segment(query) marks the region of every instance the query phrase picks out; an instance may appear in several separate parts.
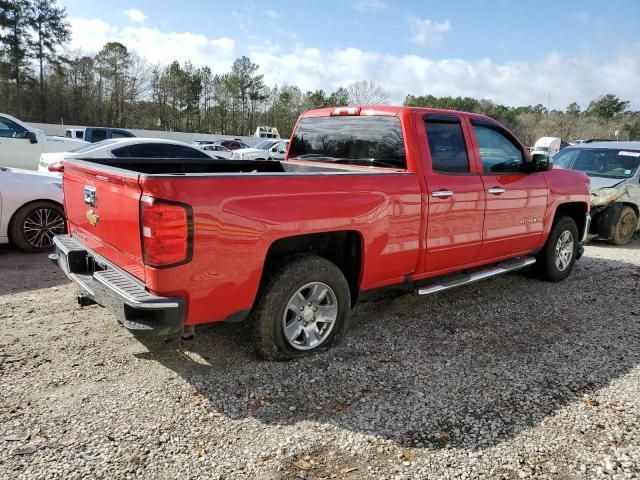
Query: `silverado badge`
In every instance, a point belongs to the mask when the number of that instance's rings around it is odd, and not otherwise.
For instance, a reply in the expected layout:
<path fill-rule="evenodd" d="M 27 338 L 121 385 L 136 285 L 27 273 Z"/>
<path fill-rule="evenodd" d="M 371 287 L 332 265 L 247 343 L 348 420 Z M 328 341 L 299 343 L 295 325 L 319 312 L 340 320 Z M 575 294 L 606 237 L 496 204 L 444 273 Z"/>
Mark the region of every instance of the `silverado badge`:
<path fill-rule="evenodd" d="M 95 212 L 91 209 L 87 211 L 86 216 L 87 219 L 92 226 L 96 226 L 97 225 L 99 221 L 99 217 L 98 215 L 94 213 Z"/>

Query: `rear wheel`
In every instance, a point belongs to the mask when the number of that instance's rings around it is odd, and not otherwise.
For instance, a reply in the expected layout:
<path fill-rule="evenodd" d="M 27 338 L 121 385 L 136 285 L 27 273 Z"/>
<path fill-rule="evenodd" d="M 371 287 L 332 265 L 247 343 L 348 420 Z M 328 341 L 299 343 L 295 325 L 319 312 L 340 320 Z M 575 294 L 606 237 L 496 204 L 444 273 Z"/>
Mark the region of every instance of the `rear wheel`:
<path fill-rule="evenodd" d="M 350 291 L 349 286 L 343 274 L 335 264 L 323 258 L 315 256 L 302 256 L 292 258 L 265 282 L 252 319 L 253 339 L 256 352 L 260 357 L 271 360 L 284 360 L 326 350 L 344 332 L 350 313 Z"/>
<path fill-rule="evenodd" d="M 630 206 L 624 206 L 621 210 L 619 219 L 614 229 L 610 242 L 616 245 L 624 245 L 630 242 L 635 232 L 638 222 L 638 217 L 635 211 Z"/>
<path fill-rule="evenodd" d="M 65 222 L 64 213 L 61 206 L 51 202 L 43 201 L 37 201 L 24 206 L 17 211 L 12 219 L 9 231 L 10 238 L 15 245 L 22 250 L 28 252 L 39 252 L 51 249 L 53 244 L 53 236 L 64 233 L 65 229 Z"/>
<path fill-rule="evenodd" d="M 578 236 L 578 230 L 575 222 L 571 217 L 563 216 L 556 219 L 546 243 L 541 252 L 538 254 L 535 268 L 538 274 L 542 279 L 554 282 L 563 280 L 569 276 L 576 261 L 579 243 Z"/>

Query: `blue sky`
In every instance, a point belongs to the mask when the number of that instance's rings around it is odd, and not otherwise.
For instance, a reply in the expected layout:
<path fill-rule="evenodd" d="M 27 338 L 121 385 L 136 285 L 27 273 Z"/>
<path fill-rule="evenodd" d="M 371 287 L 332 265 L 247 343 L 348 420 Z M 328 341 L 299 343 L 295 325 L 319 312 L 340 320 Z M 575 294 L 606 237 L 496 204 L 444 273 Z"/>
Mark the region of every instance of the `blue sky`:
<path fill-rule="evenodd" d="M 106 40 L 120 40 L 152 63 L 164 63 L 177 56 L 177 60 L 209 65 L 216 71 L 224 71 L 238 55 L 248 55 L 260 65 L 268 83 L 294 83 L 306 89 L 322 88 L 329 90 L 356 80 L 375 80 L 388 90 L 392 101 L 401 101 L 406 93 L 447 95 L 472 95 L 510 104 L 539 103 L 551 92 L 552 102 L 562 107 L 575 100 L 582 104 L 597 95 L 612 92 L 630 100 L 640 109 L 640 0 L 597 1 L 517 1 L 513 0 L 457 1 L 328 0 L 320 1 L 229 1 L 201 2 L 186 0 L 171 3 L 147 1 L 118 0 L 107 2 L 63 0 L 72 24 L 74 37 L 71 47 L 89 51 L 96 50 Z"/>

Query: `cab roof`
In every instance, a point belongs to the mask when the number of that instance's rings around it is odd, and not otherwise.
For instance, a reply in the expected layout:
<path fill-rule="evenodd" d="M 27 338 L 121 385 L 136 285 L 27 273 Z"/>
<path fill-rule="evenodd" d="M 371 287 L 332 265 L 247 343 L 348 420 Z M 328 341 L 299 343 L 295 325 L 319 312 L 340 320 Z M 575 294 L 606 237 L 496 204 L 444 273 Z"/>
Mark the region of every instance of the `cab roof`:
<path fill-rule="evenodd" d="M 308 110 L 301 115 L 301 118 L 320 117 L 325 117 L 335 115 L 341 115 L 334 113 L 339 110 L 359 109 L 357 114 L 348 114 L 342 113 L 342 115 L 365 116 L 400 116 L 402 111 L 417 111 L 426 114 L 449 115 L 456 115 L 470 117 L 498 123 L 493 119 L 481 114 L 466 112 L 455 110 L 431 108 L 427 107 L 374 105 L 360 105 L 358 106 L 350 106 L 330 107 Z"/>

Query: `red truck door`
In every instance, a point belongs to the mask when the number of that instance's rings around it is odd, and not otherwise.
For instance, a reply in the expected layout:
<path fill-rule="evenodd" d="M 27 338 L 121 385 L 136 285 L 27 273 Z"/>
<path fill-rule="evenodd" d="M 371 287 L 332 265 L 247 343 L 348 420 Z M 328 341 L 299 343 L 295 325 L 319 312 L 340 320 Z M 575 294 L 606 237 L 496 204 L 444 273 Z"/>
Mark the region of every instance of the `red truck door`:
<path fill-rule="evenodd" d="M 452 270 L 475 261 L 481 250 L 485 195 L 484 186 L 469 153 L 472 149 L 468 132 L 460 117 L 454 114 L 450 115 L 428 114 L 416 119 L 420 145 L 423 151 L 422 160 L 427 189 L 427 201 L 425 273 L 431 273 Z"/>
<path fill-rule="evenodd" d="M 509 132 L 493 122 L 471 118 L 470 123 L 476 156 L 482 170 L 481 177 L 486 194 L 486 207 L 483 234 L 483 243 L 479 260 L 489 260 L 529 252 L 541 245 L 543 230 L 543 222 L 547 203 L 548 187 L 544 176 L 539 173 L 528 173 L 525 161 L 526 156 L 523 147 Z"/>

